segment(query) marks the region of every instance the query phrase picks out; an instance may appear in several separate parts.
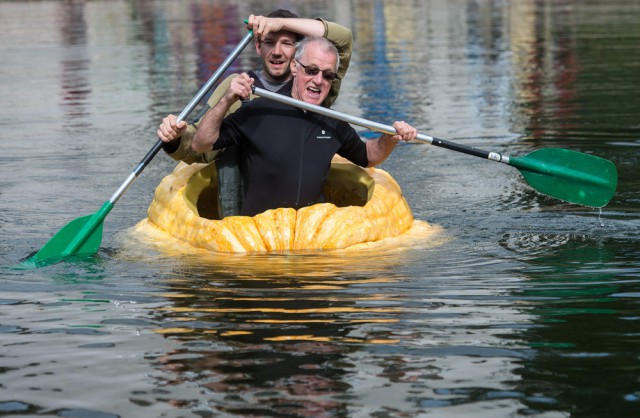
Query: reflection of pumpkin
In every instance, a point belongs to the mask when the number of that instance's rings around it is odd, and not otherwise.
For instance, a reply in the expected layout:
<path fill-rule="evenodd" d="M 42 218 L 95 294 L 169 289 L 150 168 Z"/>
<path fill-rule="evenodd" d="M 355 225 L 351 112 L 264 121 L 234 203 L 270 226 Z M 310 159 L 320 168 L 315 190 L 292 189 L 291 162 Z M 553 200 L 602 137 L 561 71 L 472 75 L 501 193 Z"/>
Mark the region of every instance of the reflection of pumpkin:
<path fill-rule="evenodd" d="M 217 220 L 217 182 L 215 166 L 200 164 L 187 165 L 180 162 L 171 175 L 164 178 L 156 190 L 154 199 L 148 210 L 148 218 L 140 222 L 135 229 L 140 230 L 152 227 L 162 230 L 177 239 L 193 246 L 217 252 L 260 252 L 346 248 L 362 243 L 373 242 L 403 234 L 414 224 L 413 216 L 396 181 L 383 170 L 370 168 L 364 169 L 336 157 L 325 185 L 325 194 L 328 202 L 298 209 L 280 208 L 264 212 L 253 217 L 235 216 Z"/>

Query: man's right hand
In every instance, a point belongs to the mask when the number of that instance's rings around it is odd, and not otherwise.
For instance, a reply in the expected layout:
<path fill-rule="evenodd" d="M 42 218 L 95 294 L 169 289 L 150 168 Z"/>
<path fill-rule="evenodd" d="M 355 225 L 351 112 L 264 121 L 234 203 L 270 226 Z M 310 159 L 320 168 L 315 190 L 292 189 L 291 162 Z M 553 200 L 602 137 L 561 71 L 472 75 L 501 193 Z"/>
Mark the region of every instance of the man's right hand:
<path fill-rule="evenodd" d="M 247 28 L 253 31 L 254 36 L 260 41 L 264 40 L 269 33 L 280 32 L 283 28 L 283 26 L 280 19 L 276 18 L 271 18 L 263 16 L 251 14 L 247 22 Z"/>
<path fill-rule="evenodd" d="M 255 80 L 246 73 L 241 73 L 236 77 L 232 80 L 226 93 L 225 98 L 231 103 L 232 103 L 238 100 L 247 100 L 250 96 L 252 92 L 252 86 Z"/>
<path fill-rule="evenodd" d="M 170 142 L 175 139 L 181 137 L 187 127 L 187 123 L 185 121 L 181 121 L 177 124 L 177 116 L 171 114 L 163 119 L 157 131 L 157 135 L 159 139 L 166 143 Z"/>

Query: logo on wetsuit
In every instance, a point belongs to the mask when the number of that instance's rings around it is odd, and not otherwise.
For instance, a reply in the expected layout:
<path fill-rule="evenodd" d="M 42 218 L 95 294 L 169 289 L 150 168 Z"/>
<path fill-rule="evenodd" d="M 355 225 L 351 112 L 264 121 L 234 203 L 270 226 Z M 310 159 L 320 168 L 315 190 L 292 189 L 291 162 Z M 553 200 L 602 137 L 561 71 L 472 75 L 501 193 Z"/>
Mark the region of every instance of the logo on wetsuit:
<path fill-rule="evenodd" d="M 321 134 L 316 136 L 316 139 L 324 140 L 331 139 L 331 136 L 327 134 L 325 130 L 321 130 Z"/>

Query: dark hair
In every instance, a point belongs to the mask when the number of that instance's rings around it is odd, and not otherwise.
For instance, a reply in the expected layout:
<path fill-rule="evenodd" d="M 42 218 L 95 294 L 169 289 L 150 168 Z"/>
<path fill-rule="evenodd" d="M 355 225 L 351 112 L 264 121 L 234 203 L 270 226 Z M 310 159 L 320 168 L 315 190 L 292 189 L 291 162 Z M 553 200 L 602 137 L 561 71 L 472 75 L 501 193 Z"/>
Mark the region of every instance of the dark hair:
<path fill-rule="evenodd" d="M 267 17 L 274 18 L 299 18 L 299 16 L 292 12 L 288 10 L 284 9 L 276 9 L 268 14 Z M 297 33 L 293 33 L 295 37 L 297 42 L 300 42 L 304 37 L 304 36 Z"/>
<path fill-rule="evenodd" d="M 298 18 L 299 16 L 288 10 L 284 9 L 276 9 L 268 14 L 267 17 L 282 18 Z"/>

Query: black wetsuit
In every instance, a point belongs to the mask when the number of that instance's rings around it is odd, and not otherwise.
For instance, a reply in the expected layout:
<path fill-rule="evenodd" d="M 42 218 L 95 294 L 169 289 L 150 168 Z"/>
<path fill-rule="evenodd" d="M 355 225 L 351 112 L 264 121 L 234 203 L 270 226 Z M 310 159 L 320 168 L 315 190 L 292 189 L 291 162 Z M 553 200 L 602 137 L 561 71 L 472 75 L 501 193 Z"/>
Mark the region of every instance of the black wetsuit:
<path fill-rule="evenodd" d="M 218 149 L 238 145 L 245 158 L 245 178 L 247 189 L 240 215 L 253 216 L 266 210 L 282 207 L 291 207 L 296 209 L 324 201 L 323 186 L 330 167 L 331 159 L 336 153 L 360 166 L 367 166 L 368 162 L 365 144 L 353 128 L 347 123 L 263 98 L 256 98 L 225 118 L 221 126 L 220 136 L 212 149 Z"/>
<path fill-rule="evenodd" d="M 239 147 L 230 147 L 223 150 L 216 159 L 216 167 L 218 176 L 219 198 L 218 204 L 220 217 L 233 216 L 240 215 L 246 189 L 246 183 L 244 180 L 244 166 Z M 284 95 L 290 96 L 293 83 L 292 79 L 279 85 L 267 85 L 263 83 L 263 78 L 258 74 L 265 74 L 262 72 L 248 71 L 248 75 L 254 79 L 254 85 Z M 205 112 L 209 109 L 208 105 Z"/>

